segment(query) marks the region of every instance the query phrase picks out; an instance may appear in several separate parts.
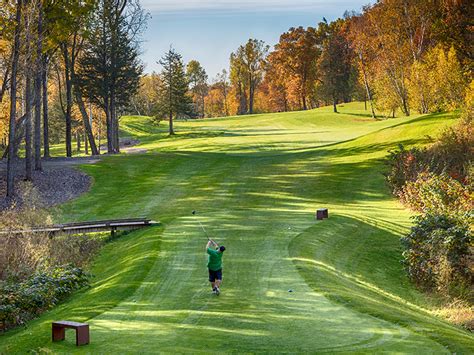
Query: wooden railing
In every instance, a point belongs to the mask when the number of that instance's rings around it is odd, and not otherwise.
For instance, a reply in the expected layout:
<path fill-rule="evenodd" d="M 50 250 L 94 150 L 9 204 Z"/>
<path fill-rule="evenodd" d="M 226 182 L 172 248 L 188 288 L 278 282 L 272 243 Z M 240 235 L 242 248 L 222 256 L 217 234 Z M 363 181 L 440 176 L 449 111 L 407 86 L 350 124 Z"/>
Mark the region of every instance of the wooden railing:
<path fill-rule="evenodd" d="M 4 230 L 0 231 L 0 236 L 5 235 L 9 235 L 20 234 L 24 235 L 36 233 L 43 233 L 52 236 L 58 234 L 82 234 L 106 231 L 110 231 L 114 235 L 116 231 L 126 231 L 149 227 L 160 223 L 146 218 L 129 218 L 127 219 L 119 219 L 94 221 L 78 222 L 52 225 L 50 226 L 41 226 L 23 230 Z"/>

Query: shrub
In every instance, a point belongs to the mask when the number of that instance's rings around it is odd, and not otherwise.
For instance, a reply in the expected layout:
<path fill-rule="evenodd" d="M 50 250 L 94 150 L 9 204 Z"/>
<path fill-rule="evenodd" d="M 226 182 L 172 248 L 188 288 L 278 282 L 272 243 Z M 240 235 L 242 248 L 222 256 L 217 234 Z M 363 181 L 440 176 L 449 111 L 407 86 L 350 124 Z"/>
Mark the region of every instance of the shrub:
<path fill-rule="evenodd" d="M 440 175 L 445 173 L 465 185 L 473 184 L 469 177 L 472 176 L 472 163 L 474 160 L 474 132 L 472 119 L 473 112 L 468 110 L 457 124 L 444 130 L 435 143 L 428 148 L 412 148 L 407 150 L 403 145 L 399 145 L 399 149 L 390 152 L 387 162 L 389 170 L 385 177 L 394 195 L 398 195 L 406 183 L 417 180 L 420 173 L 427 172 L 431 172 Z"/>
<path fill-rule="evenodd" d="M 440 174 L 445 172 L 455 179 L 466 185 L 470 183 L 469 177 L 471 173 L 472 163 L 474 160 L 474 132 L 472 118 L 473 112 L 468 110 L 463 117 L 454 127 L 450 127 L 443 131 L 443 132 L 437 141 L 430 149 L 432 165 L 430 171 Z"/>
<path fill-rule="evenodd" d="M 387 162 L 389 166 L 389 171 L 386 175 L 386 179 L 394 194 L 397 194 L 402 189 L 406 182 L 416 180 L 419 173 L 429 170 L 429 156 L 426 148 L 412 148 L 408 150 L 402 145 L 400 144 L 398 150 L 389 152 L 389 157 Z"/>
<path fill-rule="evenodd" d="M 473 207 L 474 196 L 471 190 L 446 174 L 438 175 L 431 173 L 420 173 L 416 181 L 407 182 L 403 187 L 399 193 L 400 200 L 406 205 L 417 212 L 432 214 L 455 213 L 462 213 L 471 211 Z"/>
<path fill-rule="evenodd" d="M 0 238 L 0 280 L 11 279 L 18 281 L 24 280 L 35 272 L 35 270 L 53 265 L 60 265 L 68 263 L 83 267 L 91 258 L 104 242 L 102 238 L 91 237 L 83 235 L 67 235 L 50 237 L 47 233 L 7 233 Z M 28 183 L 24 183 L 21 190 L 24 193 L 20 197 L 23 203 L 12 207 L 0 213 L 0 230 L 13 231 L 23 230 L 27 231 L 33 227 L 52 223 L 52 218 L 42 205 L 34 188 Z"/>
<path fill-rule="evenodd" d="M 24 278 L 32 274 L 40 265 L 44 263 L 45 257 L 48 253 L 49 246 L 47 234 L 31 234 L 27 233 L 17 234 L 12 233 L 3 235 L 0 239 L 0 280 L 13 276 L 18 279 Z M 6 231 L 27 230 L 34 226 L 49 224 L 53 222 L 48 212 L 43 207 L 36 191 L 30 183 L 24 182 L 21 188 L 22 193 L 19 199 L 25 202 L 20 205 L 14 205 L 8 209 L 0 212 L 0 229 Z"/>
<path fill-rule="evenodd" d="M 82 269 L 67 265 L 68 266 L 54 267 L 37 272 L 26 280 L 20 283 L 11 282 L 0 285 L 0 329 L 5 329 L 22 324 L 26 321 L 35 317 L 55 305 L 76 290 L 80 289 L 88 284 L 88 276 Z"/>
<path fill-rule="evenodd" d="M 410 278 L 418 285 L 427 290 L 435 290 L 445 295 L 466 298 L 473 297 L 470 288 L 474 280 L 474 274 L 470 263 L 473 256 L 473 240 L 467 217 L 454 217 L 444 214 L 427 214 L 427 215 L 415 217 L 415 224 L 408 235 L 402 239 L 404 263 Z"/>

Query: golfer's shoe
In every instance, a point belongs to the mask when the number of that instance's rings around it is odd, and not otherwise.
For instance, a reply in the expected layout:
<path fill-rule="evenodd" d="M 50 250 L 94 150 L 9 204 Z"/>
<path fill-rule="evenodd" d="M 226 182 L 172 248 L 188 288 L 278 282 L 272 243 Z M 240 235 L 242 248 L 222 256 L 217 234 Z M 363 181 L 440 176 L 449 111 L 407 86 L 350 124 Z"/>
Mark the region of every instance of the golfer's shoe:
<path fill-rule="evenodd" d="M 212 292 L 213 294 L 217 294 L 217 287 L 214 287 Z"/>
<path fill-rule="evenodd" d="M 215 291 L 216 295 L 218 295 L 220 294 L 220 289 L 218 287 L 214 288 L 216 289 L 216 293 Z"/>

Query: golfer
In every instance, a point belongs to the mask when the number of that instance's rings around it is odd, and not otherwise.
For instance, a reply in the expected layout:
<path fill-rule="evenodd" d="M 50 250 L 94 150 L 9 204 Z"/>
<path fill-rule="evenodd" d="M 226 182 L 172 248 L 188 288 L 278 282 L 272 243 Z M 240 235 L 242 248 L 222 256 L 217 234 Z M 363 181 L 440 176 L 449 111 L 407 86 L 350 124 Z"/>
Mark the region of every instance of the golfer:
<path fill-rule="evenodd" d="M 210 239 L 206 246 L 206 251 L 209 256 L 208 259 L 209 280 L 211 283 L 213 294 L 219 295 L 220 291 L 220 286 L 222 282 L 222 257 L 225 250 L 225 246 L 220 246 L 212 240 Z M 213 248 L 210 247 L 213 246 Z"/>

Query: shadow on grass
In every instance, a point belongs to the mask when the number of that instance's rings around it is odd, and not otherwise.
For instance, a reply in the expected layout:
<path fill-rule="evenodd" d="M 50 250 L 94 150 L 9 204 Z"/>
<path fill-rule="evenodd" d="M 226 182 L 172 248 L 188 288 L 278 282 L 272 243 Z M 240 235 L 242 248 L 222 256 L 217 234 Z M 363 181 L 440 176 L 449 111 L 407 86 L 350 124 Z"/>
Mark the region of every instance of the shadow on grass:
<path fill-rule="evenodd" d="M 432 315 L 420 306 L 424 304 L 424 296 L 414 290 L 401 268 L 401 252 L 399 244 L 399 235 L 353 218 L 333 214 L 330 219 L 307 230 L 292 241 L 289 248 L 291 257 L 300 274 L 314 290 L 323 294 L 329 299 L 363 313 L 403 326 L 412 331 L 428 337 L 445 346 L 452 352 L 474 351 L 474 345 L 472 334 L 450 325 Z"/>

